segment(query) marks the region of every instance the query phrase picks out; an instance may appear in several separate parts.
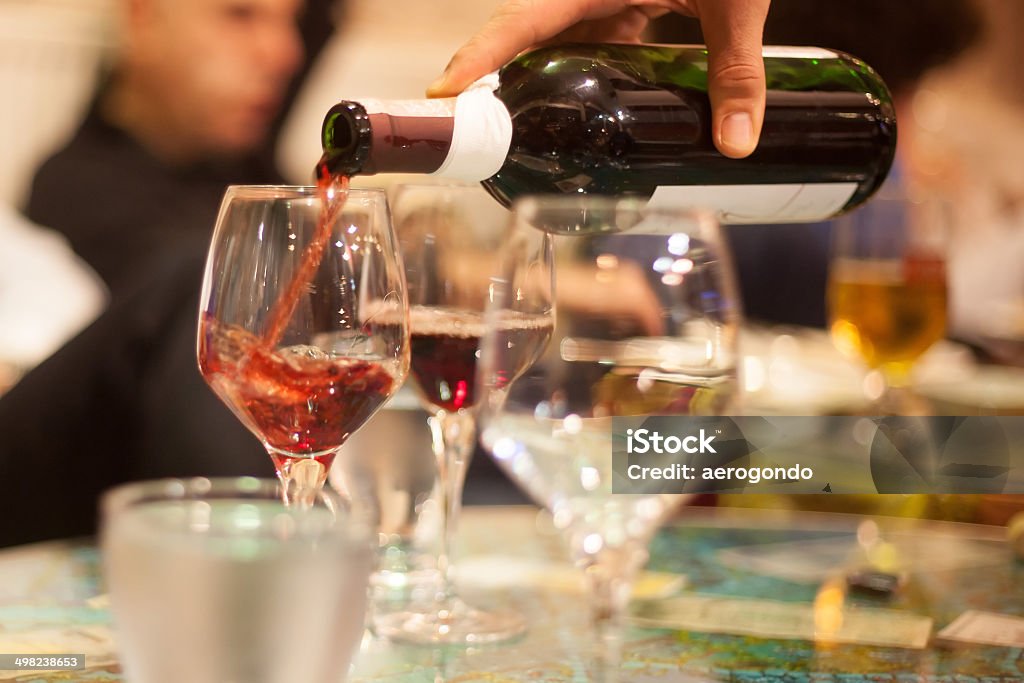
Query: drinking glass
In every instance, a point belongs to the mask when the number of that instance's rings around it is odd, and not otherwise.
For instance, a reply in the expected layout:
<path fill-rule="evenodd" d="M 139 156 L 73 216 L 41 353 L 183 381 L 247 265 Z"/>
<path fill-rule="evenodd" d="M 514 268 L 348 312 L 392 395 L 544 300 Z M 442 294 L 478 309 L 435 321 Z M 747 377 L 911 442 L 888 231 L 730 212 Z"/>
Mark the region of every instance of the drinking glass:
<path fill-rule="evenodd" d="M 343 680 L 363 630 L 367 583 L 373 557 L 372 530 L 330 490 L 315 493 L 306 507 L 286 506 L 281 497 L 281 482 L 251 478 L 200 479 L 138 482 L 115 488 L 103 496 L 101 536 L 105 579 L 108 586 L 122 664 L 127 678 L 138 683 L 219 683 L 236 680 L 251 683 L 334 682 Z"/>
<path fill-rule="evenodd" d="M 512 339 L 500 325 L 490 324 L 483 346 L 479 377 L 481 441 L 500 467 L 540 504 L 548 508 L 568 540 L 574 562 L 585 572 L 595 638 L 591 680 L 615 681 L 621 654 L 621 621 L 635 575 L 648 558 L 647 545 L 658 526 L 686 496 L 667 492 L 613 493 L 613 441 L 625 438 L 618 417 L 637 416 L 636 423 L 655 415 L 723 415 L 732 410 L 736 389 L 737 336 L 740 318 L 733 275 L 717 224 L 711 215 L 687 209 L 654 209 L 634 200 L 576 197 L 523 199 L 515 208 L 520 240 L 539 229 L 577 235 L 555 237 L 556 325 L 546 353 L 517 379 L 512 378 Z M 518 312 L 532 278 L 514 265 L 508 275 L 494 281 L 490 318 L 495 321 Z"/>
<path fill-rule="evenodd" d="M 921 355 L 945 334 L 947 318 L 947 294 L 944 243 L 947 232 L 948 206 L 937 198 L 917 200 L 894 195 L 874 199 L 868 204 L 836 221 L 827 297 L 833 343 L 847 357 L 864 362 L 881 381 L 874 394 L 874 410 L 883 414 L 919 412 L 921 407 L 910 395 L 911 370 Z"/>
<path fill-rule="evenodd" d="M 325 197 L 318 188 L 253 186 L 228 187 L 221 207 L 207 261 L 200 306 L 197 359 L 203 376 L 218 396 L 261 441 L 274 462 L 286 500 L 303 503 L 322 487 L 338 449 L 401 385 L 408 370 L 408 315 L 403 272 L 384 193 L 376 190 L 351 190 L 346 197 Z"/>
<path fill-rule="evenodd" d="M 510 611 L 487 611 L 468 605 L 457 597 L 453 584 L 451 555 L 467 466 L 475 446 L 476 369 L 480 339 L 485 330 L 484 317 L 502 244 L 509 227 L 509 214 L 478 186 L 446 185 L 410 185 L 400 188 L 394 198 L 395 226 L 403 253 L 410 303 L 411 371 L 421 402 L 431 415 L 429 422 L 437 468 L 442 527 L 437 558 L 439 585 L 435 595 L 424 604 L 414 604 L 407 609 L 374 617 L 377 632 L 393 639 L 426 643 L 478 643 L 499 641 L 521 633 L 525 625 L 520 614 Z M 528 366 L 545 343 L 551 329 L 549 286 L 538 282 L 538 307 L 518 312 L 503 322 L 515 339 L 521 363 Z M 518 253 L 525 267 L 546 268 L 549 251 L 546 239 L 532 242 L 530 250 Z"/>

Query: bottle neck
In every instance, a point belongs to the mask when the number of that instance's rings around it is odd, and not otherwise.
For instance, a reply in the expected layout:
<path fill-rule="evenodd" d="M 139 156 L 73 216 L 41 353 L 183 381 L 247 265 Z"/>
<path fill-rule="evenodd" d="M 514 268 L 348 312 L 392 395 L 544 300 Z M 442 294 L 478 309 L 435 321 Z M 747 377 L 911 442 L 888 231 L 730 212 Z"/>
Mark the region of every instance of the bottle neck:
<path fill-rule="evenodd" d="M 325 118 L 322 136 L 325 162 L 330 173 L 349 175 L 370 175 L 380 173 L 401 173 L 430 174 L 442 177 L 470 181 L 484 180 L 498 172 L 504 163 L 510 146 L 512 130 L 510 117 L 506 108 L 493 94 L 493 88 L 475 87 L 451 99 L 395 101 L 362 100 L 358 102 L 345 101 L 333 106 Z"/>
<path fill-rule="evenodd" d="M 408 116 L 381 113 L 369 115 L 372 137 L 369 173 L 391 173 L 396 172 L 429 174 L 437 172 L 444 163 L 452 146 L 455 120 L 453 116 Z"/>
<path fill-rule="evenodd" d="M 444 164 L 452 145 L 455 121 L 454 114 L 454 100 L 445 100 L 414 102 L 386 102 L 366 100 L 359 102 L 344 101 L 332 107 L 325 119 L 323 130 L 323 146 L 328 166 L 332 172 L 350 175 L 371 175 L 379 173 L 434 173 Z"/>

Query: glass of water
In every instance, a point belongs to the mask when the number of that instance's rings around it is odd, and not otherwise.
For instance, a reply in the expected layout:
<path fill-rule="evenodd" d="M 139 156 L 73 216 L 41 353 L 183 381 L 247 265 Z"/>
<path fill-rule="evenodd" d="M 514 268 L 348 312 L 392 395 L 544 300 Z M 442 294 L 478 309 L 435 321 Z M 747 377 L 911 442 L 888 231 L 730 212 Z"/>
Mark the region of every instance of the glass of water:
<path fill-rule="evenodd" d="M 194 479 L 134 483 L 115 488 L 103 497 L 101 538 L 105 579 L 108 585 L 122 664 L 128 680 L 143 683 L 244 681 L 250 683 L 343 681 L 354 650 L 363 633 L 367 583 L 373 556 L 369 526 L 348 510 L 343 500 L 331 491 L 321 491 L 310 509 L 288 508 L 282 502 L 280 484 L 272 479 Z"/>

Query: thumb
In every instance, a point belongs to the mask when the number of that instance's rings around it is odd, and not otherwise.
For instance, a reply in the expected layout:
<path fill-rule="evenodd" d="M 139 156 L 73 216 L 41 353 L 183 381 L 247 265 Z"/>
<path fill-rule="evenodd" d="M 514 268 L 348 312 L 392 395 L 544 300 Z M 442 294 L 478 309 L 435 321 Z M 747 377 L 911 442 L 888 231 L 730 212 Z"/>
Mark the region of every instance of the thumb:
<path fill-rule="evenodd" d="M 456 96 L 477 79 L 497 69 L 517 53 L 511 50 L 503 50 L 490 39 L 490 30 L 486 29 L 469 41 L 456 52 L 442 74 L 427 89 L 426 95 L 431 98 Z"/>
<path fill-rule="evenodd" d="M 768 0 L 709 0 L 699 5 L 699 16 L 709 52 L 709 92 L 713 113 L 713 139 L 720 152 L 728 157 L 741 158 L 749 155 L 756 148 L 764 117 L 765 99 L 765 73 L 761 51 L 763 30 L 769 4 Z"/>

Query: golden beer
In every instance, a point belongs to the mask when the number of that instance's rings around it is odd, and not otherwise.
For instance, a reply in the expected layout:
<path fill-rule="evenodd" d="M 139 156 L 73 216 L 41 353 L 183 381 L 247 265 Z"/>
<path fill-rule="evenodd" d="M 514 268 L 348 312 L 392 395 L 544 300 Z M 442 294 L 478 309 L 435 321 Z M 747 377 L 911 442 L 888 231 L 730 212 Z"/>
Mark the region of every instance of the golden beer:
<path fill-rule="evenodd" d="M 860 358 L 873 368 L 885 368 L 888 374 L 906 374 L 916 359 L 945 334 L 947 318 L 947 293 L 944 263 L 940 258 L 910 254 L 901 259 L 836 259 L 831 267 L 828 294 L 832 338 L 838 349 L 849 357 Z"/>

